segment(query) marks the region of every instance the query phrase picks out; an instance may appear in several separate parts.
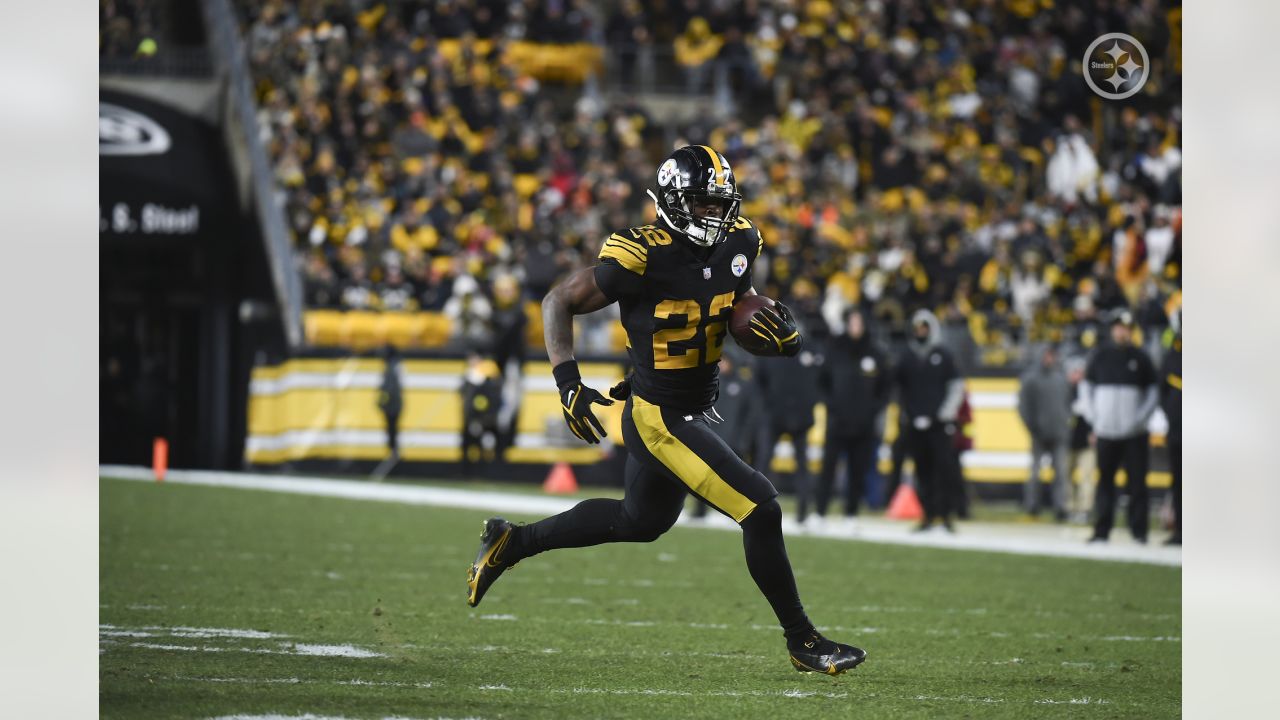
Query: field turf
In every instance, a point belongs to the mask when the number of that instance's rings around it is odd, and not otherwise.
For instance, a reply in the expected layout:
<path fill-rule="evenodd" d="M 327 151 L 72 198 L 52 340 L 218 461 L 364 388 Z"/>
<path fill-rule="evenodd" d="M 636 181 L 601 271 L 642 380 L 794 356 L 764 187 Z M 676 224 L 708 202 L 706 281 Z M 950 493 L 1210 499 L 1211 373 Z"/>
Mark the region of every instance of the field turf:
<path fill-rule="evenodd" d="M 465 572 L 475 552 L 484 512 L 238 490 L 103 479 L 100 498 L 100 715 L 105 718 L 204 718 L 228 716 L 336 716 L 348 718 L 700 718 L 1177 717 L 1181 709 L 1181 570 L 1165 567 L 893 546 L 792 537 L 787 544 L 810 616 L 831 635 L 869 650 L 866 664 L 839 678 L 798 674 L 790 667 L 771 613 L 746 572 L 737 533 L 677 527 L 654 544 L 566 550 L 529 559 L 502 577 L 476 610 L 465 605 Z"/>

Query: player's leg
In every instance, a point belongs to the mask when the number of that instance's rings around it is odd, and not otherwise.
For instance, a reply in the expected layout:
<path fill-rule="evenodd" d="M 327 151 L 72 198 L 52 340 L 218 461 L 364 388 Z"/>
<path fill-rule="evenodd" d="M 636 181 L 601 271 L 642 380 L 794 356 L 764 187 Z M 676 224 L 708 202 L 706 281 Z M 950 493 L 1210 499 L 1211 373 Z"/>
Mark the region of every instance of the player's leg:
<path fill-rule="evenodd" d="M 1095 494 L 1098 481 L 1097 474 L 1097 454 L 1094 448 L 1087 445 L 1077 455 L 1076 466 L 1074 470 L 1074 476 L 1077 482 L 1077 506 L 1082 522 L 1089 522 L 1090 517 L 1094 512 Z"/>
<path fill-rule="evenodd" d="M 646 463 L 664 468 L 692 491 L 707 500 L 714 508 L 738 522 L 743 532 L 744 551 L 749 572 L 775 613 L 787 639 L 793 665 L 799 670 L 837 674 L 861 663 L 866 654 L 858 648 L 833 642 L 819 635 L 807 616 L 800 599 L 782 535 L 782 510 L 776 499 L 777 491 L 764 475 L 744 463 L 711 429 L 701 415 L 686 415 L 651 404 L 633 396 L 634 405 L 631 414 L 640 444 L 633 449 L 637 458 Z"/>
<path fill-rule="evenodd" d="M 916 488 L 924 513 L 924 517 L 918 529 L 927 529 L 938 517 L 938 501 L 939 489 L 936 484 L 936 464 L 928 432 L 911 428 L 907 440 L 910 455 L 915 463 Z"/>
<path fill-rule="evenodd" d="M 468 602 L 473 606 L 478 604 L 489 587 L 503 572 L 523 559 L 548 550 L 591 546 L 612 542 L 650 542 L 668 530 L 679 517 L 687 491 L 683 485 L 654 468 L 641 463 L 629 453 L 625 469 L 625 494 L 622 500 L 600 498 L 585 500 L 566 511 L 528 525 L 517 526 L 501 518 L 492 518 L 486 522 L 480 549 L 468 577 Z M 623 416 L 624 441 L 633 444 L 637 443 L 628 407 Z"/>
<path fill-rule="evenodd" d="M 808 450 L 808 428 L 802 428 L 791 433 L 792 443 L 795 454 L 795 471 L 794 476 L 795 494 L 797 502 L 797 520 L 801 523 L 805 522 L 813 496 L 813 480 L 809 469 Z"/>
<path fill-rule="evenodd" d="M 869 431 L 850 438 L 847 456 L 847 478 L 844 501 L 844 512 L 846 517 L 856 517 L 865 489 L 866 477 L 874 465 L 877 443 L 876 433 Z"/>
<path fill-rule="evenodd" d="M 1053 500 L 1056 520 L 1060 522 L 1066 519 L 1069 511 L 1070 476 L 1068 468 L 1068 455 L 1067 440 L 1060 438 L 1053 441 L 1050 445 L 1054 476 L 1053 487 Z"/>
<path fill-rule="evenodd" d="M 1031 435 L 1031 464 L 1029 476 L 1024 485 L 1023 500 L 1023 510 L 1033 516 L 1038 514 L 1040 505 L 1042 460 L 1045 452 L 1045 445 L 1037 435 Z"/>
<path fill-rule="evenodd" d="M 1129 496 L 1128 515 L 1128 524 L 1134 540 L 1145 543 L 1147 539 L 1150 518 L 1149 509 L 1149 497 L 1147 481 L 1149 458 L 1149 436 L 1144 433 L 1136 437 L 1127 439 L 1125 443 L 1124 465 L 1127 477 L 1126 488 Z"/>
<path fill-rule="evenodd" d="M 955 450 L 952 436 L 940 425 L 935 425 L 929 429 L 931 452 L 934 459 L 933 463 L 935 504 L 935 517 L 940 518 L 947 530 L 953 530 L 952 517 L 958 514 L 963 502 L 963 489 L 958 455 Z"/>
<path fill-rule="evenodd" d="M 821 468 L 816 490 L 815 507 L 816 514 L 820 517 L 825 516 L 829 504 L 837 466 L 841 455 L 845 449 L 845 442 L 843 438 L 833 432 L 833 428 L 829 424 L 824 439 Z"/>
<path fill-rule="evenodd" d="M 613 542 L 651 542 L 667 531 L 679 517 L 687 493 L 683 487 L 669 478 L 663 477 L 629 455 L 626 465 L 625 495 L 623 500 L 603 499 L 585 500 L 565 512 L 531 524 L 517 527 L 513 541 L 514 557 L 521 559 L 549 550 L 590 546 Z"/>
<path fill-rule="evenodd" d="M 1174 524 L 1172 534 L 1165 544 L 1181 545 L 1182 515 L 1182 449 L 1180 440 L 1175 442 L 1168 442 L 1168 450 L 1172 481 L 1171 491 L 1174 515 Z"/>
<path fill-rule="evenodd" d="M 909 432 L 905 425 L 899 423 L 896 436 L 890 447 L 890 455 L 891 467 L 885 490 L 885 498 L 889 499 L 893 498 L 901 484 L 903 469 L 906 459 L 910 453 Z"/>
<path fill-rule="evenodd" d="M 1115 477 L 1121 463 L 1124 441 L 1097 438 L 1096 443 L 1097 462 L 1099 474 L 1095 495 L 1095 522 L 1093 539 L 1105 541 L 1109 536 L 1114 520 L 1115 497 L 1116 493 Z"/>

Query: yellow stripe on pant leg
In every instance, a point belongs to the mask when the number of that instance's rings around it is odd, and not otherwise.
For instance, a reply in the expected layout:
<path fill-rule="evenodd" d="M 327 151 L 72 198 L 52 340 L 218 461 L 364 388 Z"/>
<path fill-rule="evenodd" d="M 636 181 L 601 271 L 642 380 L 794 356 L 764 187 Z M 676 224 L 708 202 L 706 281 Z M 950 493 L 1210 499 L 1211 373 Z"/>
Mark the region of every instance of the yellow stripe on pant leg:
<path fill-rule="evenodd" d="M 734 488 L 722 478 L 701 458 L 669 431 L 662 419 L 661 408 L 633 395 L 632 417 L 639 435 L 647 450 L 651 453 L 692 490 L 720 509 L 726 512 L 737 522 L 742 522 L 756 508 L 756 504 Z"/>

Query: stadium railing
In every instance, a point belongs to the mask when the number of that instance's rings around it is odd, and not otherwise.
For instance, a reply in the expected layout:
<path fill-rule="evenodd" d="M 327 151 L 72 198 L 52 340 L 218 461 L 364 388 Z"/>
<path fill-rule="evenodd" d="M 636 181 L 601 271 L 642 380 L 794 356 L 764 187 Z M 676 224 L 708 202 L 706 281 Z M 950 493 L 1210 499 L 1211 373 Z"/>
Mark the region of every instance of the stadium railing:
<path fill-rule="evenodd" d="M 241 190 L 251 194 L 269 260 L 271 277 L 279 301 L 285 336 L 290 347 L 300 346 L 304 341 L 302 317 L 302 284 L 285 221 L 283 193 L 275 184 L 271 163 L 261 142 L 245 45 L 241 37 L 230 0 L 203 0 L 202 5 L 209 34 L 210 47 L 219 72 L 227 81 L 227 131 L 233 164 L 242 178 L 247 177 L 248 187 Z"/>

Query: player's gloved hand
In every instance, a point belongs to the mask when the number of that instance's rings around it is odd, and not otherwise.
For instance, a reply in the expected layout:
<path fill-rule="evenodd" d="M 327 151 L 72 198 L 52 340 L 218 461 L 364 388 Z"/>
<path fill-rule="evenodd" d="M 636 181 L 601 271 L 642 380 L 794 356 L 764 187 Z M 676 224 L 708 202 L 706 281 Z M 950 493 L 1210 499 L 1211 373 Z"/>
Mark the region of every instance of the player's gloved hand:
<path fill-rule="evenodd" d="M 591 406 L 596 403 L 603 405 L 612 405 L 614 401 L 603 397 L 599 392 L 583 384 L 576 361 L 570 360 L 556 366 L 553 371 L 559 391 L 565 420 L 571 431 L 583 441 L 593 444 L 598 444 L 601 438 L 607 435 L 601 424 L 592 411 Z"/>
<path fill-rule="evenodd" d="M 614 386 L 608 391 L 608 395 L 615 400 L 620 401 L 626 401 L 631 393 L 631 386 L 632 376 L 628 375 L 621 381 Z"/>
<path fill-rule="evenodd" d="M 780 302 L 776 302 L 772 307 L 762 307 L 752 317 L 749 324 L 754 330 L 776 345 L 778 354 L 784 356 L 794 356 L 801 350 L 802 338 L 792 315 L 788 308 Z"/>

